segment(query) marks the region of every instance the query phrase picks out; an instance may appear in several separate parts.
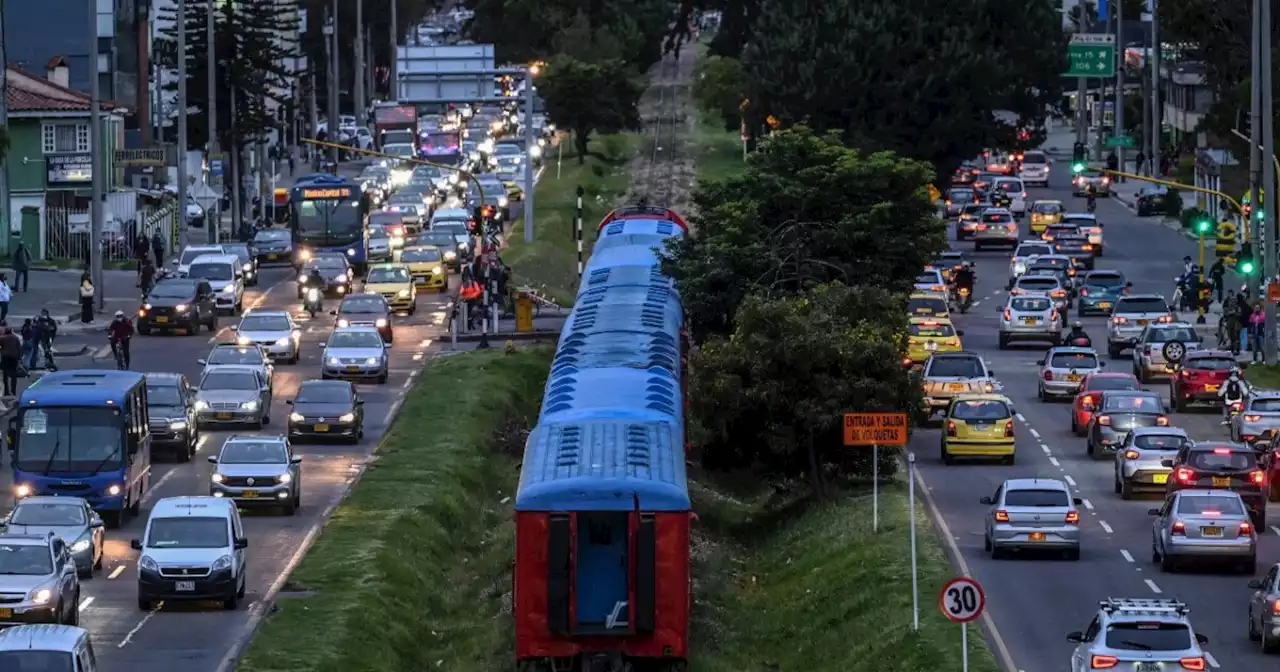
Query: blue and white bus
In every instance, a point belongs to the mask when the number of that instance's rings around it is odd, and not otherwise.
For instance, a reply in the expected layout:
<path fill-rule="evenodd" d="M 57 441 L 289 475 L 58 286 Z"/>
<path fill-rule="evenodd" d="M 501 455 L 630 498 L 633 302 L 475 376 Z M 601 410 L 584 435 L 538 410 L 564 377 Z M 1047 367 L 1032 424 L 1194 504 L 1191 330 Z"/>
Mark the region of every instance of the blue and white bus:
<path fill-rule="evenodd" d="M 137 515 L 151 478 L 151 443 L 145 377 L 139 372 L 107 370 L 72 370 L 47 373 L 23 391 L 8 428 L 16 499 L 34 495 L 82 497 L 111 524 L 119 527 L 128 515 Z"/>
<path fill-rule="evenodd" d="M 462 158 L 462 135 L 460 130 L 445 130 L 436 129 L 420 132 L 418 146 L 419 158 L 438 164 L 452 166 L 460 165 Z"/>
<path fill-rule="evenodd" d="M 291 227 L 295 246 L 295 265 L 299 266 L 317 253 L 334 253 L 346 255 L 359 274 L 363 274 L 367 265 L 366 223 L 368 206 L 360 183 L 340 176 L 318 173 L 300 177 L 293 187 L 290 196 Z"/>

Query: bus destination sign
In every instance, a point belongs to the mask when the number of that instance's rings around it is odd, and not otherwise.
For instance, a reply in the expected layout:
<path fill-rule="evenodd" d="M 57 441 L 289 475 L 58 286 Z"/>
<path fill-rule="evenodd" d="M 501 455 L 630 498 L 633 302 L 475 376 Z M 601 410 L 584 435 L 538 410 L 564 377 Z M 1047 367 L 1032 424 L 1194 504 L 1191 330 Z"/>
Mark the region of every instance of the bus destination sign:
<path fill-rule="evenodd" d="M 304 188 L 302 192 L 302 198 L 307 200 L 314 199 L 342 199 L 351 198 L 353 193 L 352 189 L 348 187 L 340 188 Z"/>

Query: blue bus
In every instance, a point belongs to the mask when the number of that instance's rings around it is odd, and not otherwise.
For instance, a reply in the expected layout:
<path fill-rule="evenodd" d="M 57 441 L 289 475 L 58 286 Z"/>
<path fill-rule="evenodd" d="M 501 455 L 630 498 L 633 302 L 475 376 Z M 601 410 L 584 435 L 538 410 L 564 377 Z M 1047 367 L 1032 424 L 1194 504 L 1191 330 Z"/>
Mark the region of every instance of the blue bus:
<path fill-rule="evenodd" d="M 317 253 L 327 252 L 346 255 L 359 274 L 363 273 L 367 264 L 366 222 L 368 207 L 361 184 L 348 178 L 322 173 L 300 177 L 291 190 L 290 198 L 291 228 L 295 245 L 295 265 L 300 265 Z"/>
<path fill-rule="evenodd" d="M 8 428 L 16 499 L 34 495 L 82 497 L 113 526 L 120 526 L 128 515 L 138 515 L 142 499 L 151 482 L 151 442 L 145 376 L 139 372 L 107 370 L 72 370 L 47 373 L 22 392 L 15 415 L 10 418 Z"/>
<path fill-rule="evenodd" d="M 462 135 L 460 130 L 436 130 L 422 131 L 419 135 L 419 157 L 430 162 L 443 165 L 455 166 L 460 164 L 462 159 Z"/>

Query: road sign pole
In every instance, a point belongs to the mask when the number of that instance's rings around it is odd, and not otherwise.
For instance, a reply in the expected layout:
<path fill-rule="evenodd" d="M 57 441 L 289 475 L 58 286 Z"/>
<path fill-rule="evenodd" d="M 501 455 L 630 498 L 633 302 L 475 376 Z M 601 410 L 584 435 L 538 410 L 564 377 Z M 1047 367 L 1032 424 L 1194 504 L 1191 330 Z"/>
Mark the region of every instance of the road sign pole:
<path fill-rule="evenodd" d="M 873 532 L 878 532 L 878 494 L 879 490 L 878 485 L 879 478 L 878 473 L 878 444 L 872 446 L 873 476 Z"/>
<path fill-rule="evenodd" d="M 962 655 L 962 668 L 963 672 L 968 672 L 967 634 L 967 623 L 961 622 L 961 631 L 962 647 L 961 651 Z"/>
<path fill-rule="evenodd" d="M 915 496 L 915 453 L 908 452 L 908 483 L 909 495 L 908 502 L 910 546 L 910 555 L 912 594 L 913 624 L 913 631 L 919 632 L 920 611 L 919 606 L 918 573 L 916 533 Z"/>

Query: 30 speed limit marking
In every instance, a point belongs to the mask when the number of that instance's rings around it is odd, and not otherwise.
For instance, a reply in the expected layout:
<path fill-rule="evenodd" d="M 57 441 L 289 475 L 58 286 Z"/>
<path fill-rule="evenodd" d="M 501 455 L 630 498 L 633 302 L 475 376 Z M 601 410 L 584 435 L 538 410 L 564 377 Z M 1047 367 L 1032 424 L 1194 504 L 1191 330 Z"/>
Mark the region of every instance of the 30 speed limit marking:
<path fill-rule="evenodd" d="M 985 607 L 985 595 L 979 583 L 974 579 L 966 577 L 961 577 L 950 580 L 942 589 L 939 596 L 939 604 L 942 612 L 949 620 L 959 623 L 969 623 L 979 618 Z"/>

